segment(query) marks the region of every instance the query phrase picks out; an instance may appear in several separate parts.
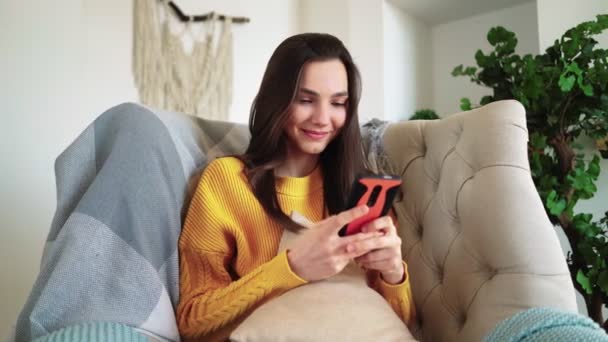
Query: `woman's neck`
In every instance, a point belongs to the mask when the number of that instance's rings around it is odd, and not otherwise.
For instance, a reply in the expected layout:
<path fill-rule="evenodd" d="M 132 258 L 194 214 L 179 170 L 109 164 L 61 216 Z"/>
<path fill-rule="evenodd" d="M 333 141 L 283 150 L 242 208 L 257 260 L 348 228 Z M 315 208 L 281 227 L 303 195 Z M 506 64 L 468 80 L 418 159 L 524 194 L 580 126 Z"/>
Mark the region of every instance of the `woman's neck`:
<path fill-rule="evenodd" d="M 316 167 L 319 161 L 319 155 L 302 155 L 296 158 L 293 157 L 289 158 L 274 170 L 275 176 L 280 177 L 303 177 L 310 174 Z"/>

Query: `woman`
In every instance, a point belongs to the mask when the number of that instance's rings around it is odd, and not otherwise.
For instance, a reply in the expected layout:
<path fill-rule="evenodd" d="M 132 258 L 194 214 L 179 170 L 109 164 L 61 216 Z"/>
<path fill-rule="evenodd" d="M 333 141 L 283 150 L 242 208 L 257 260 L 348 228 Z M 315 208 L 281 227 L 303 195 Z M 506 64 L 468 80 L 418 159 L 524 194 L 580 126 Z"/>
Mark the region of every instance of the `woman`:
<path fill-rule="evenodd" d="M 364 206 L 343 211 L 355 176 L 365 170 L 357 112 L 360 93 L 360 77 L 349 53 L 340 40 L 328 34 L 302 34 L 288 38 L 277 47 L 268 64 L 258 93 L 252 106 L 249 125 L 252 137 L 246 152 L 241 156 L 220 158 L 211 162 L 205 170 L 192 200 L 179 243 L 180 257 L 180 301 L 177 312 L 180 333 L 185 337 L 225 338 L 252 309 L 266 300 L 302 285 L 330 277 L 338 273 L 353 259 L 378 279 L 376 289 L 391 305 L 402 320 L 409 324 L 414 312 L 405 264 L 402 260 L 399 238 L 392 219 L 388 216 L 377 219 L 366 225 L 362 233 L 344 237 L 337 234 L 341 227 L 366 213 L 368 208 Z M 287 251 L 276 254 L 284 230 L 297 231 L 303 228 L 287 216 L 295 210 L 316 224 L 299 235 Z"/>

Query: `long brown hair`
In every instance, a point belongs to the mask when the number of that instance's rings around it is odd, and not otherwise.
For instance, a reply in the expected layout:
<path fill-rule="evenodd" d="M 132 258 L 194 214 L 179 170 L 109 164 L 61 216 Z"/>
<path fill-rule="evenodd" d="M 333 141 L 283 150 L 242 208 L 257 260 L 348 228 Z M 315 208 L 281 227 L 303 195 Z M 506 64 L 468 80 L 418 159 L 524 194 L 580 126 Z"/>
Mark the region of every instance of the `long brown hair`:
<path fill-rule="evenodd" d="M 249 125 L 251 140 L 245 153 L 239 157 L 245 164 L 246 175 L 255 195 L 267 213 L 286 229 L 296 231 L 303 228 L 294 222 L 282 211 L 276 194 L 274 170 L 287 158 L 287 139 L 284 130 L 289 118 L 289 109 L 296 97 L 303 68 L 307 62 L 337 59 L 341 61 L 346 69 L 348 85 L 347 116 L 343 127 L 320 155 L 320 160 L 324 181 L 324 199 L 327 210 L 330 216 L 346 209 L 347 201 L 355 175 L 366 171 L 367 169 L 362 147 L 358 116 L 358 106 L 361 90 L 360 74 L 348 51 L 339 39 L 329 34 L 305 33 L 287 38 L 276 48 L 269 61 L 258 92 L 251 107 Z"/>

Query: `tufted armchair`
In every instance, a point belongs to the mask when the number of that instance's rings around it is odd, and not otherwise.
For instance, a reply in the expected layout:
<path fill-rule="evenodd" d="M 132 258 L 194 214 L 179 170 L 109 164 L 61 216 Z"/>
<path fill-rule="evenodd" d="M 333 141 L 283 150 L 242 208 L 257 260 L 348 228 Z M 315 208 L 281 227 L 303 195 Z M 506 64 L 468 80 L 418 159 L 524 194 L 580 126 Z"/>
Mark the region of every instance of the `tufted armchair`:
<path fill-rule="evenodd" d="M 423 341 L 478 341 L 491 332 L 498 323 L 530 308 L 547 307 L 576 311 L 575 294 L 556 234 L 548 219 L 531 178 L 527 156 L 527 132 L 524 108 L 516 101 L 501 101 L 439 120 L 389 123 L 374 127 L 364 126 L 364 143 L 368 159 L 377 170 L 402 175 L 403 195 L 395 205 L 418 316 L 413 334 Z M 123 104 L 108 110 L 92 123 L 57 160 L 58 208 L 46 246 L 40 274 L 18 320 L 16 335 L 18 342 L 46 335 L 47 340 L 70 340 L 73 331 L 88 331 L 100 341 L 119 339 L 111 337 L 126 330 L 137 340 L 141 334 L 166 340 L 179 340 L 173 309 L 177 302 L 178 276 L 177 243 L 184 211 L 201 170 L 208 160 L 224 155 L 243 152 L 250 135 L 244 125 L 198 119 L 181 114 L 154 110 L 134 104 Z"/>
<path fill-rule="evenodd" d="M 404 197 L 395 206 L 403 242 L 403 254 L 409 266 L 411 283 L 419 318 L 418 338 L 427 341 L 479 341 L 504 319 L 529 308 L 544 306 L 576 311 L 575 293 L 556 233 L 545 212 L 532 180 L 527 155 L 528 136 L 524 107 L 516 101 L 499 101 L 474 110 L 453 115 L 441 120 L 400 122 L 388 125 L 381 140 L 386 155 L 377 157 L 380 170 L 402 175 Z"/>

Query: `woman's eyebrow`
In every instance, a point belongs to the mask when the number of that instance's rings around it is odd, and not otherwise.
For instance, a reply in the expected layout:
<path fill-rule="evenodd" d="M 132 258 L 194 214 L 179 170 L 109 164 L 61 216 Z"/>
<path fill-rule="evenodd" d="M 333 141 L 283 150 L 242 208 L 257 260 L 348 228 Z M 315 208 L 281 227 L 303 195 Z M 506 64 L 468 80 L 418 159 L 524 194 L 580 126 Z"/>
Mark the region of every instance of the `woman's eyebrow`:
<path fill-rule="evenodd" d="M 318 97 L 319 95 L 319 93 L 310 89 L 306 88 L 300 88 L 300 91 L 304 93 Z M 348 92 L 346 91 L 340 91 L 342 92 L 338 92 L 331 95 L 331 97 L 341 97 L 348 96 Z"/>

